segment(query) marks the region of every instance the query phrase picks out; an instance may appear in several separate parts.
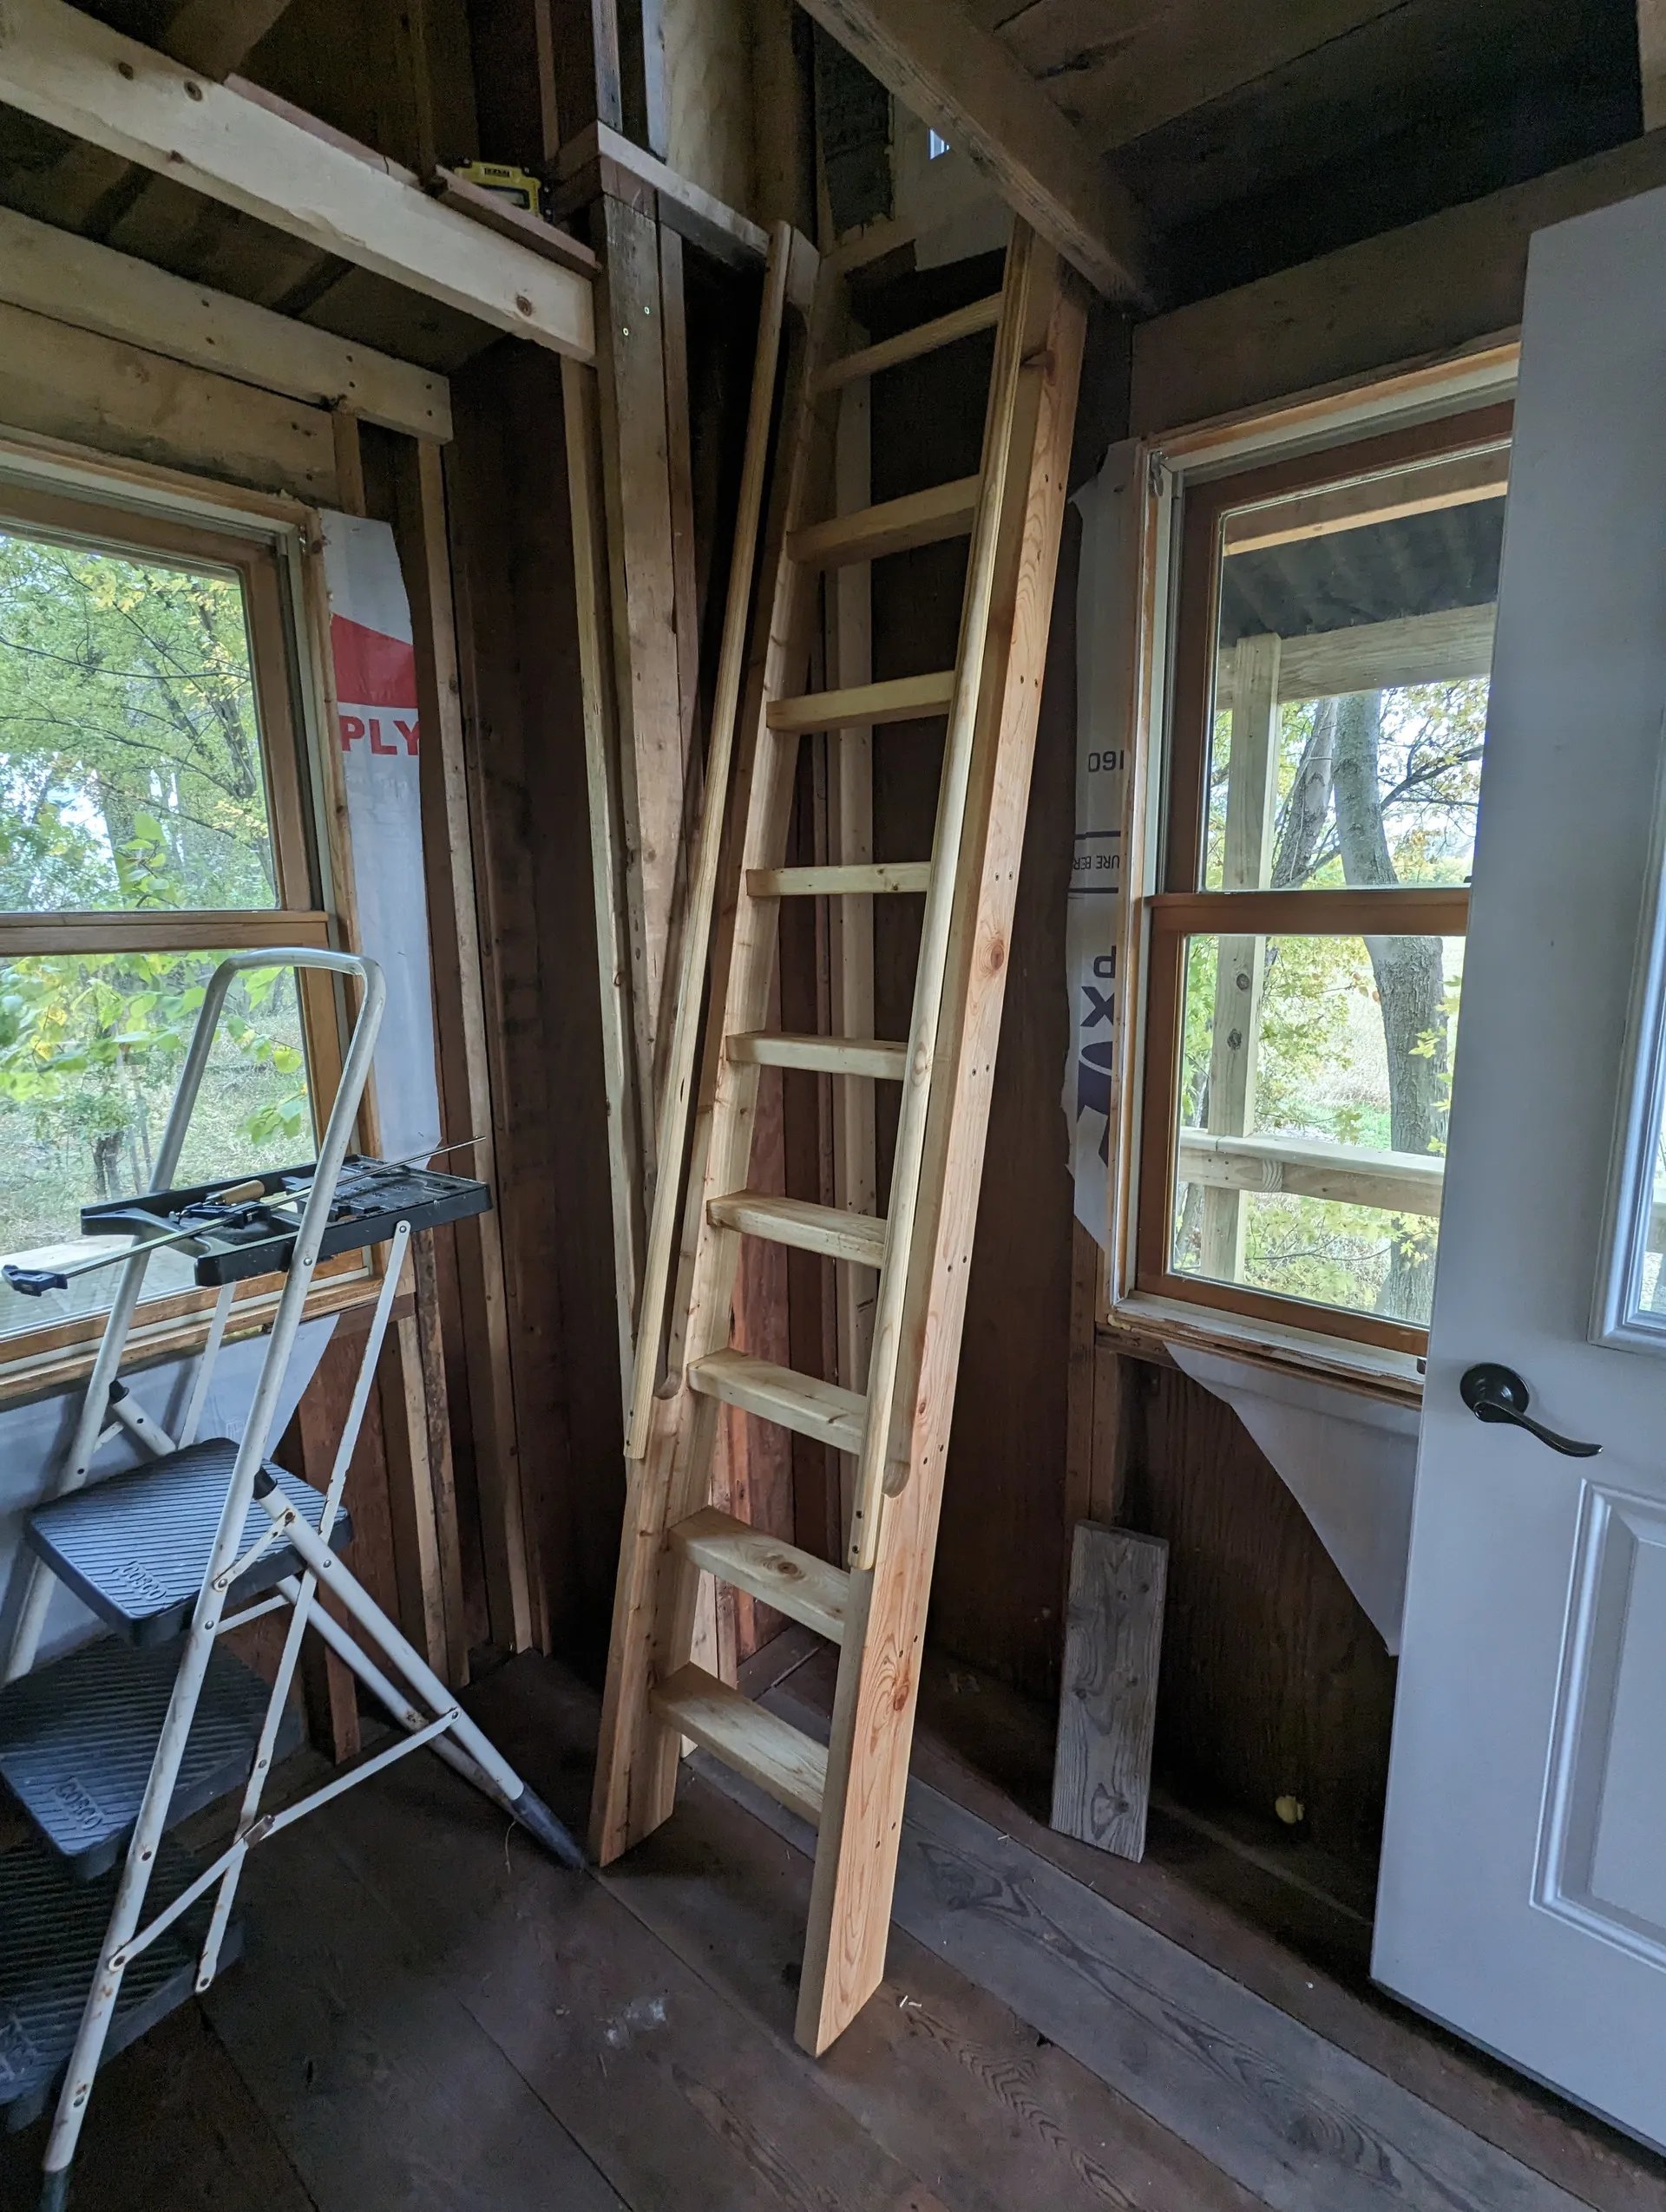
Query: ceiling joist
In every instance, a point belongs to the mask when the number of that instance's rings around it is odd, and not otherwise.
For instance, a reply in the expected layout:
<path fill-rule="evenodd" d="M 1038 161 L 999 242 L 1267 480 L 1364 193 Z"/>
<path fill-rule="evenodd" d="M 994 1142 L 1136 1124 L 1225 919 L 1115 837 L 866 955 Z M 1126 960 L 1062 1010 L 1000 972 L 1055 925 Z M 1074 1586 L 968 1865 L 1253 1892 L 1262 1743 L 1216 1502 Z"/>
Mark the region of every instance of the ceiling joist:
<path fill-rule="evenodd" d="M 173 274 L 94 241 L 0 208 L 0 302 L 314 405 L 341 407 L 390 429 L 444 442 L 452 435 L 449 385 L 443 376 Z"/>
<path fill-rule="evenodd" d="M 232 88 L 209 80 L 57 0 L 6 0 L 0 10 L 0 100 L 79 139 L 155 171 L 294 237 L 489 324 L 583 362 L 594 359 L 595 333 L 589 281 L 436 202 L 416 186 Z"/>
<path fill-rule="evenodd" d="M 1011 207 L 1110 298 L 1131 301 L 1147 296 L 1142 219 L 1133 197 L 1114 179 L 1054 103 L 997 39 L 979 27 L 956 0 L 803 0 L 808 11 L 909 109 L 977 165 Z"/>

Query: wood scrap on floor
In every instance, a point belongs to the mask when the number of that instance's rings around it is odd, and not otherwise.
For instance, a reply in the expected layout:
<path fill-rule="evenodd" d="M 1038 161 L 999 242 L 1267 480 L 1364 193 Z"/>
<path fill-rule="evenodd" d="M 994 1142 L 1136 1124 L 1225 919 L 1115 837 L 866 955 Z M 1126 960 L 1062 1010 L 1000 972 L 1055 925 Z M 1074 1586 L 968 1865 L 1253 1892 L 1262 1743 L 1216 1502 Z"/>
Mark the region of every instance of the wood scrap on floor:
<path fill-rule="evenodd" d="M 1137 1862 L 1145 1853 L 1168 1553 L 1164 1541 L 1082 1521 L 1074 1532 L 1052 1806 L 1052 1825 L 1059 1831 Z"/>

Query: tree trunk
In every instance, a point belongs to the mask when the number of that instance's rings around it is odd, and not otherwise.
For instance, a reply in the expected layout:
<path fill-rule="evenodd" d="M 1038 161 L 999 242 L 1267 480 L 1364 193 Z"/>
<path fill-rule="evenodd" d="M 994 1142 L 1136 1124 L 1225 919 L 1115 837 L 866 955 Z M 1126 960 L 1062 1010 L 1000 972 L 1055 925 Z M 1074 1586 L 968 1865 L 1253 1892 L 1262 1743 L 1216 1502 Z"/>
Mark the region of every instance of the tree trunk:
<path fill-rule="evenodd" d="M 1444 960 L 1441 941 L 1433 937 L 1368 937 L 1366 940 L 1381 1005 L 1389 1079 L 1392 1148 L 1425 1155 L 1444 1151 L 1447 1096 Z M 1381 723 L 1381 694 L 1371 691 L 1336 701 L 1332 775 L 1337 830 L 1345 879 L 1350 886 L 1392 886 L 1398 880 L 1382 819 L 1378 760 Z M 1420 1223 L 1397 1223 L 1379 1310 L 1395 1318 L 1427 1325 L 1430 1313 L 1433 1270 L 1433 1239 L 1425 1246 Z"/>
<path fill-rule="evenodd" d="M 1278 833 L 1270 882 L 1273 888 L 1294 888 L 1306 882 L 1320 850 L 1328 817 L 1338 702 L 1328 698 L 1316 702 L 1311 730 L 1283 808 Z"/>

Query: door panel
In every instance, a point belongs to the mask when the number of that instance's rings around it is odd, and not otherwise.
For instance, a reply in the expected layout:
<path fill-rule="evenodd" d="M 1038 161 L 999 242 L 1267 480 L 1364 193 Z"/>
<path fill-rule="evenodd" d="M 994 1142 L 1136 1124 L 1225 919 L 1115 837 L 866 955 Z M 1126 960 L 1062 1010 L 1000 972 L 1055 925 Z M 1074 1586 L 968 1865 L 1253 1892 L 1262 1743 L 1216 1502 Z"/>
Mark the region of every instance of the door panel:
<path fill-rule="evenodd" d="M 1666 1358 L 1590 1341 L 1619 1103 L 1629 1092 L 1628 1010 L 1650 872 L 1666 683 L 1666 193 L 1657 192 L 1538 235 L 1532 251 L 1439 1258 L 1428 1362 L 1374 1967 L 1379 1980 L 1422 2009 L 1658 2144 L 1666 2140 Z M 1479 1362 L 1505 1362 L 1531 1387 L 1533 1414 L 1563 1434 L 1600 1443 L 1599 1459 L 1564 1459 L 1518 1429 L 1479 1423 L 1461 1401 L 1459 1378 Z"/>
<path fill-rule="evenodd" d="M 1663 1756 L 1663 1688 L 1666 1686 L 1666 1510 L 1654 1500 L 1623 1495 L 1588 1483 L 1582 1501 L 1555 1722 L 1536 1897 L 1544 1908 L 1628 1949 L 1657 1968 L 1666 1967 L 1666 1760 Z"/>

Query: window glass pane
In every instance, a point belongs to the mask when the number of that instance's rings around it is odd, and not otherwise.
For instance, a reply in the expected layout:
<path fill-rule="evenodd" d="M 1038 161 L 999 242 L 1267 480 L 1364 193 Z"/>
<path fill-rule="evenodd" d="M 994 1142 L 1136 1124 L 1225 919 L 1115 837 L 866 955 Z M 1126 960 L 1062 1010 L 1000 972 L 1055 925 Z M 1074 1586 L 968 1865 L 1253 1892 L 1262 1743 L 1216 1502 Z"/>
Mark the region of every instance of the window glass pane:
<path fill-rule="evenodd" d="M 119 1242 L 80 1238 L 80 1206 L 144 1190 L 206 986 L 220 952 L 31 956 L 0 961 L 0 1257 L 31 1267 L 59 1267 Z M 305 1162 L 312 1151 L 312 1126 L 294 971 L 276 967 L 239 976 L 228 998 L 175 1181 L 183 1184 Z M 74 1280 L 67 1290 L 30 1299 L 0 1284 L 0 1332 L 11 1333 L 108 1306 L 119 1270 L 111 1267 Z M 146 1286 L 152 1295 L 190 1286 L 191 1262 L 162 1251 L 151 1262 Z"/>
<path fill-rule="evenodd" d="M 0 527 L 0 911 L 266 909 L 279 904 L 242 585 L 235 573 L 190 570 L 143 557 L 34 538 Z"/>
<path fill-rule="evenodd" d="M 1188 942 L 1171 1266 L 1176 1272 L 1425 1326 L 1429 1317 L 1464 941 L 1431 937 L 1206 937 Z"/>
<path fill-rule="evenodd" d="M 1500 553 L 1507 446 L 1229 512 L 1223 518 L 1204 885 L 1210 889 L 1460 884 L 1470 875 Z"/>

